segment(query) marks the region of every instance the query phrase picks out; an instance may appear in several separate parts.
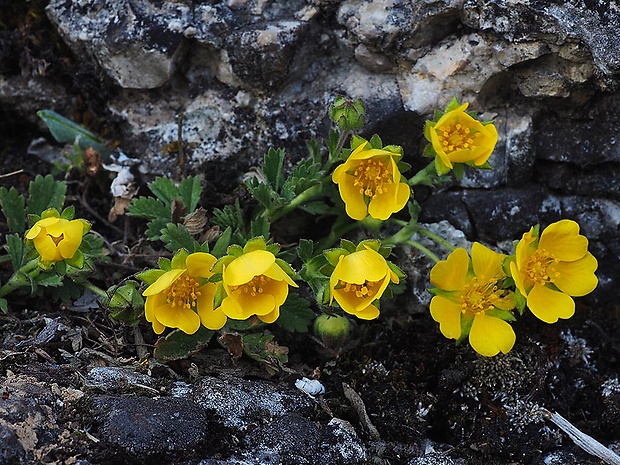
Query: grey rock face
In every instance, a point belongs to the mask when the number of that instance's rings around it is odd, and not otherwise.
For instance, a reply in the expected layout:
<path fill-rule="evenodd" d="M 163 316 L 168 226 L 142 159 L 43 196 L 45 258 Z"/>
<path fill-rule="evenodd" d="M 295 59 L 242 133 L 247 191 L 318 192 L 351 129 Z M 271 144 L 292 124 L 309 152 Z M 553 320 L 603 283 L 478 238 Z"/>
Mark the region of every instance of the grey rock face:
<path fill-rule="evenodd" d="M 159 460 L 164 457 L 171 459 L 178 456 L 187 456 L 188 450 L 197 453 L 206 448 L 206 444 L 215 432 L 208 430 L 209 415 L 193 403 L 184 399 L 168 398 L 155 399 L 140 397 L 118 397 L 101 396 L 92 398 L 96 416 L 101 424 L 99 434 L 102 439 L 121 452 L 137 459 L 155 458 Z"/>
<path fill-rule="evenodd" d="M 194 386 L 188 397 L 203 408 L 213 410 L 222 418 L 222 422 L 227 426 L 242 430 L 246 429 L 251 425 L 258 425 L 269 419 L 291 413 L 309 414 L 313 408 L 313 403 L 307 395 L 296 389 L 292 388 L 288 389 L 266 381 L 248 381 L 235 377 L 223 376 L 218 378 L 212 377 L 204 377 Z"/>

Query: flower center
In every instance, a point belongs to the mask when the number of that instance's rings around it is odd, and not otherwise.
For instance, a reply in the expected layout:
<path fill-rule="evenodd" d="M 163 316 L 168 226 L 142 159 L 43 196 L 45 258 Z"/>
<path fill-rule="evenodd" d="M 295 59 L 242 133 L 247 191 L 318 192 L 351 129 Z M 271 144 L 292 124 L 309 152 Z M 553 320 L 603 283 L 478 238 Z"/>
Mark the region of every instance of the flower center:
<path fill-rule="evenodd" d="M 59 237 L 52 236 L 52 235 L 48 233 L 47 235 L 50 237 L 55 244 L 57 247 L 64 238 L 64 234 L 62 232 Z"/>
<path fill-rule="evenodd" d="M 173 307 L 184 307 L 190 309 L 195 307 L 197 302 L 197 298 L 202 294 L 198 289 L 200 286 L 199 282 L 188 276 L 186 276 L 178 279 L 171 285 L 168 291 L 166 301 Z"/>
<path fill-rule="evenodd" d="M 471 313 L 476 314 L 485 312 L 494 308 L 495 304 L 500 300 L 504 291 L 498 289 L 497 280 L 492 278 L 485 282 L 479 282 L 477 277 L 473 277 L 464 287 L 461 297 L 461 303 L 462 313 Z"/>
<path fill-rule="evenodd" d="M 238 293 L 249 293 L 253 297 L 264 292 L 263 286 L 265 286 L 272 279 L 263 275 L 258 275 L 260 276 L 255 276 L 252 280 L 245 284 L 238 286 L 231 286 L 231 291 Z"/>
<path fill-rule="evenodd" d="M 369 160 L 362 160 L 355 170 L 353 174 L 355 178 L 354 185 L 359 187 L 359 192 L 364 195 L 373 198 L 377 195 L 387 192 L 387 187 L 383 185 L 393 183 L 392 177 L 389 172 L 385 163 L 379 160 L 367 159 Z"/>
<path fill-rule="evenodd" d="M 343 290 L 348 293 L 354 293 L 356 297 L 361 298 L 367 298 L 372 297 L 376 295 L 376 290 L 373 288 L 379 283 L 377 282 L 365 281 L 362 285 L 348 283 L 341 280 L 339 280 L 338 288 Z"/>
<path fill-rule="evenodd" d="M 457 117 L 443 125 L 436 130 L 439 140 L 443 148 L 446 153 L 462 150 L 471 150 L 477 146 L 474 142 L 476 138 L 480 137 L 480 132 L 474 132 L 468 127 L 459 123 L 458 117 Z"/>
<path fill-rule="evenodd" d="M 537 249 L 528 260 L 525 269 L 526 274 L 533 283 L 543 285 L 549 282 L 553 283 L 555 279 L 561 275 L 556 270 L 554 265 L 559 261 L 545 249 Z"/>

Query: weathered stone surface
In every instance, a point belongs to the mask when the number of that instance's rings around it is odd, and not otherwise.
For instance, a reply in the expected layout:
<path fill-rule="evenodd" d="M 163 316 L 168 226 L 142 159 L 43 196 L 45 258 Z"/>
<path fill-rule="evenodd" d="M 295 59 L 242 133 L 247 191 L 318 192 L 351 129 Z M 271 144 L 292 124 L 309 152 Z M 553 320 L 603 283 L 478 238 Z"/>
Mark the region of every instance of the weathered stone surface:
<path fill-rule="evenodd" d="M 258 425 L 269 419 L 291 413 L 307 414 L 313 410 L 313 403 L 307 395 L 297 389 L 284 387 L 267 381 L 249 381 L 239 378 L 227 376 L 202 378 L 195 384 L 187 397 L 205 409 L 212 409 L 221 417 L 224 425 L 238 429 L 245 430 L 250 425 Z"/>
<path fill-rule="evenodd" d="M 187 4 L 180 2 L 165 2 L 155 5 L 149 2 L 124 0 L 117 2 L 108 3 L 86 0 L 78 2 L 55 1 L 50 3 L 46 11 L 49 17 L 57 26 L 59 31 L 77 55 L 84 52 L 96 60 L 99 64 L 121 87 L 146 89 L 159 87 L 169 80 L 176 68 L 177 63 L 183 54 L 184 31 L 189 26 L 191 11 Z"/>
<path fill-rule="evenodd" d="M 173 459 L 180 456 L 188 458 L 188 452 L 192 450 L 195 454 L 206 448 L 206 442 L 210 442 L 209 447 L 214 448 L 215 433 L 209 430 L 209 417 L 206 412 L 187 399 L 165 398 L 154 399 L 142 397 L 124 397 L 97 396 L 92 399 L 96 418 L 101 425 L 97 433 L 101 440 L 116 448 L 123 454 L 138 459 L 156 458 L 160 460 L 164 458 Z"/>
<path fill-rule="evenodd" d="M 540 39 L 552 44 L 581 43 L 586 45 L 593 57 L 593 61 L 600 72 L 610 75 L 620 72 L 620 41 L 617 31 L 620 26 L 620 8 L 616 1 L 604 2 L 594 2 L 587 0 L 581 0 L 574 2 L 549 2 L 536 0 L 520 1 L 478 0 L 469 0 L 464 3 L 462 17 L 464 24 L 479 30 L 491 29 L 500 36 L 514 42 L 519 42 L 533 38 Z"/>

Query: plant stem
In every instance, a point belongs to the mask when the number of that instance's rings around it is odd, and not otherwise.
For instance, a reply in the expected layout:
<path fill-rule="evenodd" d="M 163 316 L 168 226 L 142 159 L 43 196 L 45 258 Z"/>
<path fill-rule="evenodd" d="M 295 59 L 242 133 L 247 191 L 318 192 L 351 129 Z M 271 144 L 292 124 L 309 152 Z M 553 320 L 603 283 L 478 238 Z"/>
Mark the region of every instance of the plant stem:
<path fill-rule="evenodd" d="M 103 290 L 97 286 L 87 281 L 86 281 L 82 283 L 79 283 L 84 287 L 90 290 L 96 294 L 107 299 L 109 298 L 108 294 Z"/>
<path fill-rule="evenodd" d="M 456 247 L 440 236 L 418 225 L 416 225 L 414 232 L 416 232 L 431 239 L 442 246 L 451 251 L 455 251 L 457 247 Z"/>
<path fill-rule="evenodd" d="M 316 247 L 315 254 L 319 253 L 328 248 L 334 245 L 343 235 L 359 226 L 359 222 L 356 221 L 352 222 L 348 222 L 344 223 L 343 220 L 344 217 L 339 217 L 334 224 L 328 236 L 319 241 Z M 349 219 L 346 217 L 345 221 Z"/>
<path fill-rule="evenodd" d="M 433 159 L 428 165 L 413 176 L 408 182 L 409 186 L 424 185 L 431 187 L 435 185 L 440 178 L 436 171 L 435 165 L 435 161 Z"/>
<path fill-rule="evenodd" d="M 268 217 L 271 222 L 274 222 L 291 211 L 307 202 L 321 192 L 322 184 L 317 184 L 307 189 L 298 195 L 294 198 L 286 205 L 272 213 L 266 210 L 263 214 L 263 216 Z"/>
<path fill-rule="evenodd" d="M 39 274 L 40 269 L 38 267 L 38 258 L 28 262 L 15 272 L 11 277 L 0 289 L 0 298 L 19 288 L 29 286 L 30 283 L 26 276 L 27 275 L 34 277 Z"/>
<path fill-rule="evenodd" d="M 436 263 L 440 261 L 439 257 L 424 246 L 416 241 L 410 240 L 409 240 L 405 243 L 415 248 L 426 255 L 426 256 L 432 260 Z"/>

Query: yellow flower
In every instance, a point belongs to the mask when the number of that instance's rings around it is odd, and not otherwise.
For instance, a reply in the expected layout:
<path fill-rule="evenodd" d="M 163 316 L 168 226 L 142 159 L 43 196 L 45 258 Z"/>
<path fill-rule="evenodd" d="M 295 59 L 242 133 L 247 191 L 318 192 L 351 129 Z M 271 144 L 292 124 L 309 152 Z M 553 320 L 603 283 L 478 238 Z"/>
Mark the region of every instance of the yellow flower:
<path fill-rule="evenodd" d="M 572 297 L 586 295 L 596 288 L 598 280 L 594 273 L 598 265 L 596 258 L 588 250 L 588 239 L 579 233 L 579 225 L 571 220 L 562 220 L 547 226 L 538 239 L 535 227 L 525 234 L 516 246 L 515 260 L 510 263 L 510 270 L 518 290 L 527 300 L 527 305 L 536 317 L 548 323 L 555 323 L 559 318 L 568 319 L 574 314 L 575 304 Z"/>
<path fill-rule="evenodd" d="M 56 262 L 73 258 L 82 242 L 83 235 L 85 232 L 85 225 L 83 221 L 79 220 L 69 220 L 57 217 L 47 217 L 36 222 L 26 234 L 26 239 L 32 240 L 35 248 L 39 254 L 42 262 Z"/>
<path fill-rule="evenodd" d="M 502 318 L 511 319 L 509 311 L 515 308 L 514 293 L 498 288 L 498 283 L 506 276 L 501 266 L 506 256 L 495 252 L 478 243 L 472 245 L 471 262 L 465 249 L 459 248 L 454 251 L 444 260 L 437 263 L 431 271 L 430 278 L 431 282 L 437 289 L 430 305 L 431 317 L 440 324 L 440 330 L 445 337 L 459 340 L 468 335 L 470 344 L 475 351 L 484 356 L 495 356 L 498 352 L 507 353 L 513 348 L 516 338 L 513 328 Z"/>
<path fill-rule="evenodd" d="M 401 155 L 384 149 L 373 149 L 368 142 L 363 142 L 351 153 L 346 162 L 335 169 L 332 175 L 332 181 L 338 185 L 340 195 L 345 203 L 347 215 L 356 220 L 363 220 L 368 215 L 375 219 L 384 220 L 388 219 L 392 213 L 400 211 L 406 204 L 410 196 L 410 189 L 407 183 L 401 182 L 402 176 L 397 166 L 397 162 Z"/>
<path fill-rule="evenodd" d="M 382 296 L 390 281 L 398 283 L 400 278 L 392 271 L 384 257 L 376 251 L 366 246 L 364 250 L 359 250 L 353 253 L 340 255 L 330 278 L 330 305 L 335 299 L 344 311 L 361 319 L 370 320 L 378 317 L 380 312 L 375 303 Z"/>
<path fill-rule="evenodd" d="M 224 314 L 233 319 L 244 320 L 255 314 L 264 323 L 272 323 L 279 317 L 280 307 L 287 299 L 290 286 L 299 287 L 281 267 L 277 262 L 274 254 L 267 250 L 256 250 L 245 252 L 223 266 L 222 283 L 227 296 L 222 301 L 221 308 Z"/>
<path fill-rule="evenodd" d="M 430 138 L 433 148 L 439 157 L 437 161 L 440 172 L 447 172 L 454 167 L 453 163 L 472 163 L 478 167 L 485 164 L 493 151 L 498 139 L 498 132 L 493 124 L 484 125 L 465 112 L 469 104 L 465 103 L 454 110 L 446 112 L 430 129 Z"/>
<path fill-rule="evenodd" d="M 201 323 L 210 330 L 217 330 L 224 326 L 227 320 L 221 309 L 213 309 L 213 302 L 217 285 L 207 281 L 212 275 L 211 268 L 217 259 L 211 254 L 200 252 L 190 254 L 180 268 L 173 268 L 162 273 L 142 294 L 146 296 L 145 313 L 147 321 L 151 322 L 155 334 L 161 334 L 166 327 L 177 328 L 188 334 L 194 334 L 199 328 Z"/>

